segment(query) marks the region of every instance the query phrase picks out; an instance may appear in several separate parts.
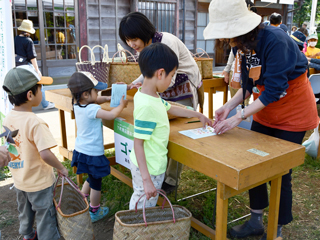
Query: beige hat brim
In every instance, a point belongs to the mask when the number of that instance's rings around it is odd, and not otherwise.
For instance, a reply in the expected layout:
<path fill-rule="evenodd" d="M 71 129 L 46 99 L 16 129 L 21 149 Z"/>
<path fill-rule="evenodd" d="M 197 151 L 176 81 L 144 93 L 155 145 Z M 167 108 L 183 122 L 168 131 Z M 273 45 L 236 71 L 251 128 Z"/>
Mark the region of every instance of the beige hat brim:
<path fill-rule="evenodd" d="M 18 29 L 20 31 L 29 32 L 27 33 L 34 34 L 35 33 L 35 29 L 34 28 L 30 29 L 26 29 L 20 26 Z"/>
<path fill-rule="evenodd" d="M 210 22 L 204 30 L 203 35 L 205 40 L 212 39 L 234 38 L 245 34 L 249 32 L 259 25 L 261 22 L 262 17 L 252 12 L 247 12 L 249 13 L 240 18 L 233 19 L 232 21 L 216 22 Z"/>
<path fill-rule="evenodd" d="M 46 76 L 42 76 L 40 80 L 37 84 L 40 84 L 49 85 L 53 83 L 53 78 Z"/>

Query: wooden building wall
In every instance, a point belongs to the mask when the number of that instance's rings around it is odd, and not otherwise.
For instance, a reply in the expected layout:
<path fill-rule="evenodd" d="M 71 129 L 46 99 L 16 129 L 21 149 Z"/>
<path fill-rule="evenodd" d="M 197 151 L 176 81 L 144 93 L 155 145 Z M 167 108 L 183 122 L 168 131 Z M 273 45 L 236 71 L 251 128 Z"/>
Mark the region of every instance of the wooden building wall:
<path fill-rule="evenodd" d="M 180 28 L 179 34 L 179 38 L 185 43 L 187 47 L 191 52 L 195 52 L 196 48 L 196 38 L 197 20 L 197 16 L 198 6 L 197 1 L 193 0 L 179 0 L 179 30 Z"/>
<path fill-rule="evenodd" d="M 80 47 L 84 45 L 88 45 L 91 47 L 98 45 L 105 46 L 103 45 L 108 44 L 109 50 L 109 58 L 116 52 L 118 42 L 125 47 L 125 44 L 120 39 L 118 35 L 118 27 L 122 17 L 130 12 L 138 9 L 138 0 L 94 0 L 90 1 L 82 0 L 78 0 L 79 2 L 80 41 Z M 178 0 L 179 14 L 177 17 L 179 18 L 179 38 L 184 41 L 186 45 L 191 51 L 195 51 L 196 47 L 197 5 L 197 1 L 193 0 Z M 82 51 L 82 59 L 88 59 L 87 51 Z M 100 60 L 98 50 L 95 51 L 96 60 Z M 167 1 L 158 1 L 162 3 Z"/>

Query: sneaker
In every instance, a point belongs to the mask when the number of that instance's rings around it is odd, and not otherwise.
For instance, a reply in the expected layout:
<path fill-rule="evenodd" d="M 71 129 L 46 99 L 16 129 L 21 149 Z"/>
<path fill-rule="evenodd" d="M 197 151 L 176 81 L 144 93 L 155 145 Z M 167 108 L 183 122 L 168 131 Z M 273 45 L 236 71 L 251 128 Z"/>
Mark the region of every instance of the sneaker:
<path fill-rule="evenodd" d="M 55 108 L 55 107 L 54 103 L 50 102 L 49 102 L 47 107 L 44 108 L 44 110 L 47 110 Z"/>
<path fill-rule="evenodd" d="M 244 238 L 248 236 L 258 235 L 262 235 L 264 233 L 264 229 L 263 225 L 261 228 L 255 228 L 251 227 L 251 226 L 247 220 L 244 224 L 236 226 L 231 228 L 230 233 L 232 237 L 240 238 Z"/>
<path fill-rule="evenodd" d="M 168 195 L 176 189 L 176 186 L 171 185 L 166 183 L 167 182 L 163 182 L 161 189 L 165 191 L 167 195 Z"/>
<path fill-rule="evenodd" d="M 93 213 L 94 212 L 89 211 L 91 219 L 91 220 L 93 223 L 105 217 L 108 213 L 109 212 L 109 208 L 107 207 L 100 207 L 97 211 Z"/>
<path fill-rule="evenodd" d="M 279 237 L 283 238 L 282 233 L 282 226 L 279 226 L 278 224 L 277 233 L 277 239 Z M 264 233 L 260 240 L 266 240 L 267 239 L 267 235 L 268 234 Z"/>
<path fill-rule="evenodd" d="M 28 239 L 24 238 L 22 239 L 25 240 L 38 240 L 37 234 L 36 230 L 33 238 L 26 238 Z"/>

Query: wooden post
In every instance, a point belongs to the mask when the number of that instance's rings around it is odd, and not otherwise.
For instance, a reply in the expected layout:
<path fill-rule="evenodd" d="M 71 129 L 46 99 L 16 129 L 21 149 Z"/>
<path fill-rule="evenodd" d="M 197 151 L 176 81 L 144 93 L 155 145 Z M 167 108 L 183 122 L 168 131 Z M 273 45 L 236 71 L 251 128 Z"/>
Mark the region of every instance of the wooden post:
<path fill-rule="evenodd" d="M 277 238 L 277 234 L 278 218 L 279 212 L 280 194 L 281 188 L 282 176 L 279 177 L 271 181 L 270 201 L 269 210 L 268 223 L 267 236 L 267 240 L 272 240 Z"/>
<path fill-rule="evenodd" d="M 64 110 L 59 109 L 60 128 L 61 132 L 61 136 L 62 146 L 67 149 L 68 149 L 67 144 L 66 127 L 65 121 L 65 117 Z M 65 157 L 64 156 L 64 161 L 68 160 Z"/>
<path fill-rule="evenodd" d="M 214 92 L 213 88 L 210 88 L 208 95 L 208 106 L 209 110 L 208 108 L 209 115 L 209 119 L 213 119 L 213 96 Z"/>
<path fill-rule="evenodd" d="M 227 228 L 228 204 L 228 199 L 224 200 L 223 198 L 223 194 L 222 193 L 224 184 L 220 183 L 222 182 L 217 182 L 217 192 L 216 196 L 217 200 L 216 222 L 216 239 L 221 240 L 226 240 Z"/>

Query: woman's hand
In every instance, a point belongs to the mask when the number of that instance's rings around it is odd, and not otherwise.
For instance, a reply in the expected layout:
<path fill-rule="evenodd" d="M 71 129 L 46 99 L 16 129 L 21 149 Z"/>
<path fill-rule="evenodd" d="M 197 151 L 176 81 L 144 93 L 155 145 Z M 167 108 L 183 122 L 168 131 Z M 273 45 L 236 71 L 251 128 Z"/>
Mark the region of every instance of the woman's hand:
<path fill-rule="evenodd" d="M 224 80 L 228 85 L 229 81 L 229 73 L 225 71 L 224 72 L 223 70 L 222 75 L 224 75 Z"/>
<path fill-rule="evenodd" d="M 154 185 L 150 178 L 149 180 L 143 181 L 143 185 L 147 200 L 148 200 L 152 197 L 156 197 L 157 193 L 157 189 L 154 186 Z"/>
<path fill-rule="evenodd" d="M 212 128 L 216 128 L 216 125 L 220 122 L 226 119 L 229 114 L 231 110 L 226 107 L 226 105 L 223 106 L 217 110 L 215 112 L 215 120 L 212 126 L 214 127 Z"/>
<path fill-rule="evenodd" d="M 216 134 L 222 134 L 227 131 L 234 128 L 235 127 L 239 125 L 242 120 L 238 113 L 236 115 L 225 120 L 220 121 L 217 123 L 216 124 L 214 128 Z"/>

